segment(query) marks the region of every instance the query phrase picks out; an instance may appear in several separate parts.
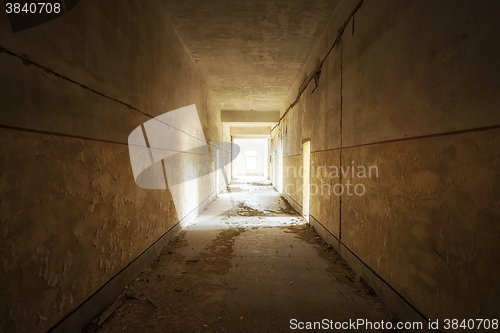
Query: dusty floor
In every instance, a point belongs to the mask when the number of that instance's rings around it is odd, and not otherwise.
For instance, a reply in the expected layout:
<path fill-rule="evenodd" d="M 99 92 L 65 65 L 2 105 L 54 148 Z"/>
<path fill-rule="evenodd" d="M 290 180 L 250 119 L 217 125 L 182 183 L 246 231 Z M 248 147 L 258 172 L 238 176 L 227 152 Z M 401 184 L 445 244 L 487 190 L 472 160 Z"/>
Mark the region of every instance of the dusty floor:
<path fill-rule="evenodd" d="M 306 322 L 327 319 L 342 321 L 355 320 L 361 318 L 373 321 L 392 320 L 391 316 L 370 289 L 363 284 L 338 256 L 280 196 L 272 187 L 265 183 L 236 183 L 231 185 L 229 193 L 224 193 L 192 224 L 170 243 L 159 258 L 135 280 L 103 315 L 101 321 L 108 317 L 97 332 L 290 332 L 290 319 Z"/>

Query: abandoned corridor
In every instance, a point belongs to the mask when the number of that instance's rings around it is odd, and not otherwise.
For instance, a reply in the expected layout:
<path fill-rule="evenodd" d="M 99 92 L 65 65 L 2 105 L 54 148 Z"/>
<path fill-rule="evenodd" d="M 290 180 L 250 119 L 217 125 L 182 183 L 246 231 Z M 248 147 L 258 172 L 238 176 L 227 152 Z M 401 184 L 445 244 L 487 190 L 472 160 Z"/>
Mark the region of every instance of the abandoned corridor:
<path fill-rule="evenodd" d="M 455 331 L 487 332 L 497 329 L 500 311 L 500 0 L 181 0 L 57 0 L 58 13 L 8 13 L 10 4 L 22 11 L 21 2 L 8 1 L 0 17 L 0 333 L 83 333 L 88 330 L 148 331 L 149 326 L 162 331 L 292 331 L 290 319 L 309 322 L 320 319 L 382 319 L 397 323 L 438 323 L 415 331 L 447 332 L 446 320 L 461 324 Z M 265 185 L 233 183 L 227 193 L 227 184 L 242 176 L 265 179 Z"/>

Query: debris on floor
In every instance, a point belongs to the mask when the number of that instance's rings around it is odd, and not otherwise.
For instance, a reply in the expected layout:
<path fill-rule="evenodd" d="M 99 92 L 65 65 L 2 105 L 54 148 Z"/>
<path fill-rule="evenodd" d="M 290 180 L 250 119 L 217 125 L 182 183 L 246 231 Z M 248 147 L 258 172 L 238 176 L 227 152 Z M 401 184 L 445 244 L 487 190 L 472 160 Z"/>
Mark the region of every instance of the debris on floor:
<path fill-rule="evenodd" d="M 351 270 L 331 247 L 322 240 L 310 225 L 289 206 L 270 185 L 254 184 L 233 184 L 228 192 L 223 194 L 199 217 L 173 240 L 156 260 L 129 285 L 115 303 L 119 303 L 105 322 L 101 322 L 98 332 L 284 332 L 290 331 L 290 320 L 312 321 L 327 318 L 334 320 L 362 319 L 392 321 L 392 317 L 366 283 Z"/>

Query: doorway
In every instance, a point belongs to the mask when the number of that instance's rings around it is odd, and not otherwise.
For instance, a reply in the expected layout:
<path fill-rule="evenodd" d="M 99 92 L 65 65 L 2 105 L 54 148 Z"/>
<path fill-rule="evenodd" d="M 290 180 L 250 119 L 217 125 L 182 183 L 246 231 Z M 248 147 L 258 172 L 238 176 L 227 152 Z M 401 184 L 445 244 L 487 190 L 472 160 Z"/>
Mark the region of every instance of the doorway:
<path fill-rule="evenodd" d="M 302 214 L 307 221 L 309 221 L 310 207 L 310 141 L 304 141 L 303 144 L 303 161 L 302 170 L 303 170 L 302 174 L 303 184 L 302 194 L 303 199 L 302 206 Z"/>
<path fill-rule="evenodd" d="M 215 173 L 216 177 L 215 181 L 216 187 L 216 195 L 218 198 L 220 191 L 220 178 L 219 174 L 220 162 L 220 157 L 219 150 L 217 147 L 216 152 L 216 160 Z"/>

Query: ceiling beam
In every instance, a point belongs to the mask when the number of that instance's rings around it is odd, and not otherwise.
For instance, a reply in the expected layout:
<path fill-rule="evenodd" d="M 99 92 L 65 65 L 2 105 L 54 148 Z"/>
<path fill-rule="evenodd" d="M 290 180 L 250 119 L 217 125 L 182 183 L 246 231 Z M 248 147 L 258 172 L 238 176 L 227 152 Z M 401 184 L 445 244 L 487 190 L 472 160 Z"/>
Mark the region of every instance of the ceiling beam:
<path fill-rule="evenodd" d="M 251 135 L 249 136 L 258 135 L 262 135 L 269 136 L 271 133 L 271 128 L 269 127 L 231 127 L 231 128 L 230 132 L 232 136 L 246 136 Z"/>
<path fill-rule="evenodd" d="M 256 122 L 271 123 L 278 123 L 280 116 L 279 111 L 221 111 L 221 119 L 223 123 L 252 123 Z"/>

